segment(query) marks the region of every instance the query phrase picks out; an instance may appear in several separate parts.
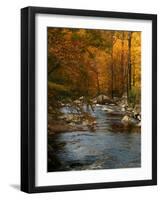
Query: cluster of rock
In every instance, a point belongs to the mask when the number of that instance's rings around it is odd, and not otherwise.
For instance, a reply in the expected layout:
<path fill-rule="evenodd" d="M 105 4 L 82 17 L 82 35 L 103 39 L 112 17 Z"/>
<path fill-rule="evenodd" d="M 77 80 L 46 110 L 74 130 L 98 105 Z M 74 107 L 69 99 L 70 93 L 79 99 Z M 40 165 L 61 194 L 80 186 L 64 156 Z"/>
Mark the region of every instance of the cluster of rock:
<path fill-rule="evenodd" d="M 108 104 L 115 103 L 113 102 L 115 101 L 111 100 L 112 99 L 107 96 L 102 94 L 103 95 L 100 95 L 94 99 L 93 100 L 95 103 L 100 104 Z"/>
<path fill-rule="evenodd" d="M 107 111 L 109 113 L 113 113 L 114 111 L 106 105 L 117 105 L 119 110 L 123 113 L 124 116 L 123 117 L 121 121 L 124 125 L 135 125 L 139 127 L 141 126 L 141 108 L 140 104 L 136 104 L 134 107 L 130 107 L 127 100 L 127 95 L 125 94 L 121 97 L 123 98 L 114 97 L 112 101 L 108 96 L 104 95 L 100 95 L 96 98 L 94 99 L 96 106 L 105 105 L 103 106 L 102 106 L 102 110 Z"/>
<path fill-rule="evenodd" d="M 127 107 L 125 108 L 125 112 L 124 116 L 121 121 L 124 125 L 135 125 L 139 127 L 141 127 L 141 109 L 140 105 L 136 104 L 134 108 Z"/>
<path fill-rule="evenodd" d="M 80 98 L 73 101 L 73 104 L 77 105 L 81 105 L 85 103 L 98 104 L 104 105 L 107 104 L 115 103 L 115 100 L 113 100 L 109 97 L 103 94 L 100 94 L 100 95 L 94 98 L 89 100 L 88 98 L 88 101 L 85 97 L 81 96 Z"/>
<path fill-rule="evenodd" d="M 141 125 L 141 121 L 134 118 L 128 115 L 126 115 L 122 118 L 121 122 L 125 125 L 135 125 L 140 127 Z"/>
<path fill-rule="evenodd" d="M 132 125 L 140 127 L 141 125 L 141 106 L 138 104 L 133 107 L 132 106 L 130 107 L 127 101 L 127 96 L 123 94 L 122 98 L 119 98 L 115 97 L 112 99 L 109 97 L 105 95 L 102 94 L 92 99 L 87 99 L 83 96 L 70 103 L 68 104 L 70 105 L 64 104 L 66 105 L 62 104 L 62 108 L 69 108 L 71 112 L 63 113 L 64 114 L 58 117 L 58 121 L 54 122 L 53 123 L 52 118 L 48 118 L 48 121 L 52 121 L 49 125 L 48 129 L 52 132 L 54 133 L 58 132 L 89 130 L 94 131 L 96 128 L 96 123 L 97 125 L 96 119 L 92 114 L 91 116 L 91 112 L 88 112 L 87 108 L 90 107 L 92 111 L 95 106 L 98 107 L 104 111 L 112 114 L 116 112 L 120 112 L 123 117 L 122 116 L 121 123 L 126 126 L 131 125 Z"/>
<path fill-rule="evenodd" d="M 95 117 L 92 116 L 87 113 L 78 114 L 74 113 L 67 113 L 60 117 L 60 119 L 65 121 L 68 125 L 78 127 L 78 130 L 80 126 L 83 126 L 92 130 L 95 130 L 96 121 Z"/>

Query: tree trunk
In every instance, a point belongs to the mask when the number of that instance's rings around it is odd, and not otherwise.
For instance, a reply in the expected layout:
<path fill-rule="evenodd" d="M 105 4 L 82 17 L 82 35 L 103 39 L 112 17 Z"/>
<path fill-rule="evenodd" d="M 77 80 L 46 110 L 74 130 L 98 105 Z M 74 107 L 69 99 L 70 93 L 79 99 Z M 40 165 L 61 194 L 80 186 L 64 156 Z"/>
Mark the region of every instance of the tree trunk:
<path fill-rule="evenodd" d="M 132 32 L 129 32 L 128 43 L 128 50 L 129 48 L 128 52 L 129 50 L 128 62 L 128 66 L 129 80 L 129 90 L 131 90 L 132 78 L 132 72 L 131 57 L 131 44 Z"/>
<path fill-rule="evenodd" d="M 114 94 L 114 68 L 113 53 L 114 39 L 114 32 L 111 32 L 111 96 L 113 100 Z"/>
<path fill-rule="evenodd" d="M 133 76 L 133 82 L 132 86 L 135 86 L 135 65 L 133 65 L 133 74 L 132 72 Z"/>
<path fill-rule="evenodd" d="M 132 36 L 132 32 L 129 32 L 128 35 L 128 63 L 127 78 L 127 83 L 128 81 L 127 88 L 127 96 L 129 99 L 129 91 L 130 91 L 132 87 L 131 88 L 132 82 L 132 72 L 131 57 L 131 44 Z"/>
<path fill-rule="evenodd" d="M 100 89 L 99 78 L 98 71 L 97 73 L 96 77 L 97 75 L 96 81 L 97 79 L 97 95 L 101 94 L 100 93 Z"/>
<path fill-rule="evenodd" d="M 121 51 L 121 86 L 122 90 L 121 88 L 122 92 L 121 90 L 122 96 L 123 94 L 125 89 L 124 86 L 125 82 L 124 84 L 124 33 L 123 31 L 122 36 Z"/>

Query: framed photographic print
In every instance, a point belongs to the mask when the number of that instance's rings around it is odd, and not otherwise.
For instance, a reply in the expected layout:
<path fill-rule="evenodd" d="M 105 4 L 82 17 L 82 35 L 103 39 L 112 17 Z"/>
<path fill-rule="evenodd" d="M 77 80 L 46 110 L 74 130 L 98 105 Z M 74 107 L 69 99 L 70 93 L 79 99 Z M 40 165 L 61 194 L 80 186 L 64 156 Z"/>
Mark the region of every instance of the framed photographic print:
<path fill-rule="evenodd" d="M 28 7 L 21 10 L 21 190 L 29 193 L 107 188 L 153 185 L 157 185 L 157 16 L 153 14 L 146 14 L 67 9 L 34 7 Z"/>

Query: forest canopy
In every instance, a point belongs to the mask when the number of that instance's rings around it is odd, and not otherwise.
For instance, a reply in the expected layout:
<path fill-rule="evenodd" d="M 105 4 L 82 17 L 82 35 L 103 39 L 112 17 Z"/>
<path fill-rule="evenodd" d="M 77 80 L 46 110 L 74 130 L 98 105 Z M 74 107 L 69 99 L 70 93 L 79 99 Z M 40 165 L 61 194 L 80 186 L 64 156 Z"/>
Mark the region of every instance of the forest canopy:
<path fill-rule="evenodd" d="M 100 30 L 90 29 L 55 28 L 54 28 L 50 27 L 47 29 L 48 39 L 48 103 L 52 106 L 58 106 L 58 102 L 67 102 L 75 100 L 83 96 L 85 99 L 92 99 L 100 95 L 106 95 L 113 99 L 116 97 L 119 98 L 126 96 L 129 103 L 136 104 L 140 104 L 141 94 L 141 32 L 127 31 Z"/>

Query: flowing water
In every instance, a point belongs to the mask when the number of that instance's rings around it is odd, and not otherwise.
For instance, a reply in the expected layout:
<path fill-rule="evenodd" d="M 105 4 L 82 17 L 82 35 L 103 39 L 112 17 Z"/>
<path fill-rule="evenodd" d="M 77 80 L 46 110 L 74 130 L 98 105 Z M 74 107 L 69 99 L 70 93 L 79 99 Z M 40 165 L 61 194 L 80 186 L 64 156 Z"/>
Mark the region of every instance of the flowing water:
<path fill-rule="evenodd" d="M 49 171 L 60 171 L 75 170 L 98 169 L 107 169 L 124 168 L 141 167 L 141 141 L 140 128 L 132 127 L 126 127 L 122 125 L 121 121 L 123 114 L 116 105 L 112 105 L 107 107 L 113 112 L 108 112 L 102 109 L 102 106 L 96 107 L 94 113 L 92 113 L 96 118 L 96 122 L 97 122 L 95 131 L 82 131 L 68 132 L 56 134 L 49 137 L 48 141 L 54 150 L 54 158 L 57 163 L 52 170 L 50 167 Z"/>

